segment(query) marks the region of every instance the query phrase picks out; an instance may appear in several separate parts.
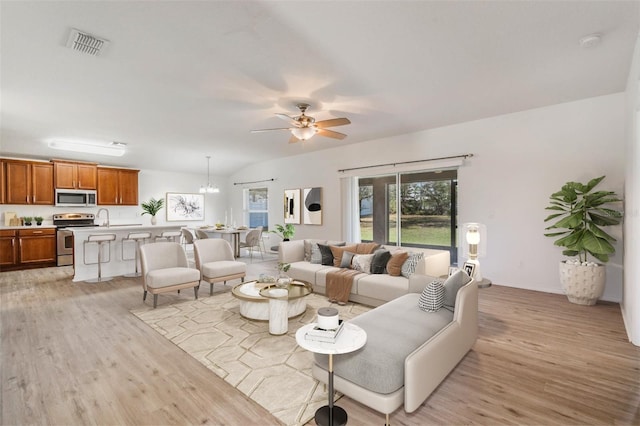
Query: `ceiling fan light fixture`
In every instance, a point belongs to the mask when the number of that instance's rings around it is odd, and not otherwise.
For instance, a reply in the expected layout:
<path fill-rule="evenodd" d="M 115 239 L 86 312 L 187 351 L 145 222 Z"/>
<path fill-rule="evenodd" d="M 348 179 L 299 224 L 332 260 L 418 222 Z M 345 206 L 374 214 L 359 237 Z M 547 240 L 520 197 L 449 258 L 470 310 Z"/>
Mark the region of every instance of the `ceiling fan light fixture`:
<path fill-rule="evenodd" d="M 291 133 L 297 138 L 303 141 L 307 140 L 314 136 L 316 134 L 317 130 L 313 127 L 302 127 L 300 128 L 295 128 L 291 129 Z"/>

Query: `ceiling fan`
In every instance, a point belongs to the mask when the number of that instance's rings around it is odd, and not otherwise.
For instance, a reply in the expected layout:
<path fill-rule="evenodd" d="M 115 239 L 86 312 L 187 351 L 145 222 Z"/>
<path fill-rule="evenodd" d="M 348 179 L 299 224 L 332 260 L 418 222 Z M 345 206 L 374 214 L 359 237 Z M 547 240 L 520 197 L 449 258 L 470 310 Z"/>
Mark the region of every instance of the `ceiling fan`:
<path fill-rule="evenodd" d="M 317 121 L 312 117 L 305 115 L 306 110 L 309 108 L 309 104 L 303 103 L 298 103 L 297 106 L 301 113 L 299 116 L 295 117 L 280 113 L 276 113 L 276 116 L 288 122 L 290 127 L 267 129 L 261 129 L 251 130 L 252 133 L 280 130 L 285 130 L 290 131 L 292 135 L 288 143 L 293 143 L 307 140 L 317 134 L 322 136 L 343 140 L 347 135 L 326 128 L 350 124 L 350 120 L 346 118 L 339 118 Z"/>

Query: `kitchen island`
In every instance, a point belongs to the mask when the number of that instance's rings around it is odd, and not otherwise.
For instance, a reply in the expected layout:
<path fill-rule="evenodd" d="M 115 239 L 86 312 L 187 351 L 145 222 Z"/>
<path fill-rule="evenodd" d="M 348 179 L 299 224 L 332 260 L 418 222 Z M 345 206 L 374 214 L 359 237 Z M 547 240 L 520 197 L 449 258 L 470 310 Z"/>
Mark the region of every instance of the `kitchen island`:
<path fill-rule="evenodd" d="M 103 257 L 102 278 L 120 276 L 134 272 L 135 268 L 134 261 L 136 245 L 131 241 L 126 242 L 123 251 L 123 240 L 132 232 L 142 232 L 147 231 L 152 234 L 149 242 L 153 242 L 155 236 L 159 236 L 163 231 L 179 231 L 186 225 L 136 225 L 119 225 L 88 227 L 68 228 L 73 232 L 74 244 L 74 282 L 84 281 L 97 278 L 98 274 L 98 244 L 84 244 L 90 235 L 100 235 L 115 234 L 115 241 L 110 242 L 110 249 L 109 253 L 110 261 L 106 263 L 107 256 L 106 249 Z M 85 264 L 85 249 L 87 250 L 86 261 L 93 264 Z M 141 270 L 139 265 L 138 270 Z"/>

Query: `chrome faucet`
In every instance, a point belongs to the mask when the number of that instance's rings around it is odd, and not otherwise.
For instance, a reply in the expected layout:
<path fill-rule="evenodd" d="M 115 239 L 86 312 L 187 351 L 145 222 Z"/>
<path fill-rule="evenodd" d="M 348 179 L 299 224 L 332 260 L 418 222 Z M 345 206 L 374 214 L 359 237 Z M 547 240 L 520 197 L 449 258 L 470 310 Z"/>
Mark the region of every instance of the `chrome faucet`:
<path fill-rule="evenodd" d="M 108 209 L 104 208 L 100 208 L 97 212 L 95 217 L 96 217 L 97 220 L 100 216 L 100 214 L 102 211 L 106 212 L 106 217 L 107 215 L 106 221 L 103 221 L 102 225 L 99 226 L 105 226 L 109 227 L 110 224 L 109 213 Z"/>

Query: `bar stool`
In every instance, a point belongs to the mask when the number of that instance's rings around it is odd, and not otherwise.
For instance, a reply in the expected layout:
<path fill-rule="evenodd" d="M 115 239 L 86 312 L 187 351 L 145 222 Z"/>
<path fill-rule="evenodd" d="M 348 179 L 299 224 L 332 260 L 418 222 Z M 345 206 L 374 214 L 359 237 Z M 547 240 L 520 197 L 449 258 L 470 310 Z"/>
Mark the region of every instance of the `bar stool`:
<path fill-rule="evenodd" d="M 182 234 L 180 230 L 176 231 L 164 231 L 159 235 L 155 236 L 154 242 L 155 241 L 156 242 L 160 240 L 164 240 L 170 242 L 177 242 L 176 238 L 180 237 Z"/>
<path fill-rule="evenodd" d="M 151 238 L 151 232 L 130 232 L 127 237 L 122 239 L 122 252 L 121 254 L 122 260 L 135 260 L 135 272 L 123 275 L 126 277 L 137 277 L 142 276 L 138 269 L 138 256 L 140 245 L 146 241 Z M 127 242 L 133 242 L 135 245 L 135 254 L 133 258 L 126 258 L 124 249 Z"/>
<path fill-rule="evenodd" d="M 94 235 L 89 235 L 87 240 L 83 242 L 83 261 L 85 265 L 98 264 L 98 277 L 94 279 L 85 280 L 85 282 L 92 283 L 107 281 L 111 280 L 113 277 L 102 278 L 102 270 L 101 272 L 102 263 L 109 263 L 110 261 L 110 247 L 111 241 L 115 241 L 117 235 L 113 234 L 92 234 Z M 98 262 L 87 262 L 87 244 L 97 244 L 98 250 Z M 103 262 L 103 248 L 107 245 L 107 259 Z"/>

